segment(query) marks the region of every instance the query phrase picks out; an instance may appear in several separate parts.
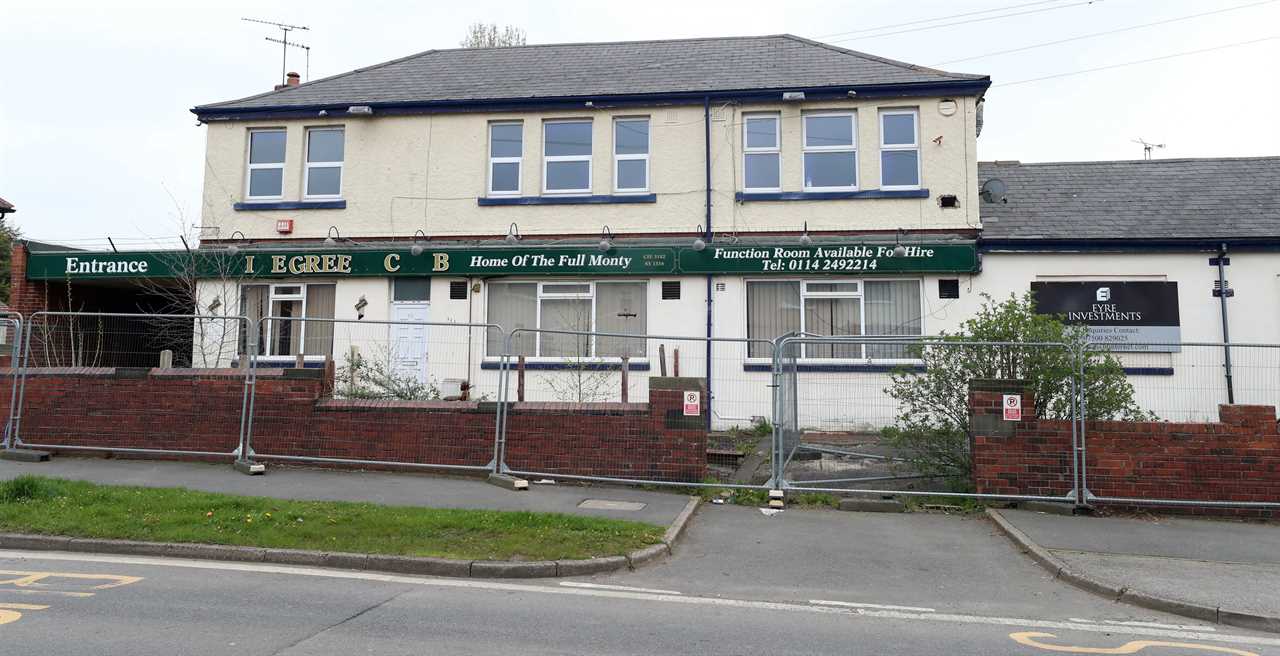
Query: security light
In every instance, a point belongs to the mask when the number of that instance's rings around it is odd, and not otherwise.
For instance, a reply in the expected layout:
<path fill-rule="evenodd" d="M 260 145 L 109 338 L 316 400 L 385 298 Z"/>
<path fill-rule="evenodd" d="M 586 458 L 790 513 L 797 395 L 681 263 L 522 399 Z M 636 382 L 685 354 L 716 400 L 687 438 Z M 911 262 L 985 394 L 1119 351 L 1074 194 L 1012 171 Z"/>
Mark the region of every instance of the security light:
<path fill-rule="evenodd" d="M 510 224 L 508 232 L 505 238 L 505 241 L 510 244 L 515 244 L 519 242 L 521 238 L 517 224 L 514 222 Z"/>
<path fill-rule="evenodd" d="M 599 241 L 598 248 L 601 252 L 606 252 L 613 247 L 613 235 L 608 225 L 603 226 L 600 242 Z"/>
<path fill-rule="evenodd" d="M 340 239 L 340 232 L 336 226 L 329 226 L 328 234 L 324 241 L 325 246 L 332 246 L 336 245 L 338 239 Z"/>

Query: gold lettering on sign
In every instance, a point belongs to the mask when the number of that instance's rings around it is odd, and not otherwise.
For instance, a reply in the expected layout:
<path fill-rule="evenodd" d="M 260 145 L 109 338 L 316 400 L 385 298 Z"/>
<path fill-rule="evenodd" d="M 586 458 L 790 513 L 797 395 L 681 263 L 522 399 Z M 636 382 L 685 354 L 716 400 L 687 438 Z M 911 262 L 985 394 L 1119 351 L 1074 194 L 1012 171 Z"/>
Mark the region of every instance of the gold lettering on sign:
<path fill-rule="evenodd" d="M 331 254 L 321 255 L 322 269 L 326 272 L 336 272 L 336 255 Z"/>
<path fill-rule="evenodd" d="M 433 271 L 438 272 L 448 271 L 449 267 L 449 254 L 445 253 L 435 253 L 433 256 Z"/>
<path fill-rule="evenodd" d="M 384 258 L 384 267 L 387 272 L 397 272 L 400 268 L 399 262 L 400 256 L 399 254 L 391 253 Z"/>
<path fill-rule="evenodd" d="M 351 266 L 352 262 L 352 257 L 349 255 L 337 255 L 337 273 L 343 273 L 350 274 L 352 270 Z"/>
<path fill-rule="evenodd" d="M 250 275 L 254 273 L 254 255 L 247 255 L 245 261 L 245 269 L 244 273 Z"/>
<path fill-rule="evenodd" d="M 286 272 L 286 256 L 282 255 L 271 255 L 272 264 L 271 271 L 274 274 L 281 274 Z"/>
<path fill-rule="evenodd" d="M 290 274 L 298 275 L 305 272 L 305 266 L 306 256 L 300 255 L 289 257 L 288 266 L 288 270 Z"/>
<path fill-rule="evenodd" d="M 305 259 L 305 272 L 310 273 L 317 273 L 321 272 L 321 257 L 318 255 L 307 255 Z"/>

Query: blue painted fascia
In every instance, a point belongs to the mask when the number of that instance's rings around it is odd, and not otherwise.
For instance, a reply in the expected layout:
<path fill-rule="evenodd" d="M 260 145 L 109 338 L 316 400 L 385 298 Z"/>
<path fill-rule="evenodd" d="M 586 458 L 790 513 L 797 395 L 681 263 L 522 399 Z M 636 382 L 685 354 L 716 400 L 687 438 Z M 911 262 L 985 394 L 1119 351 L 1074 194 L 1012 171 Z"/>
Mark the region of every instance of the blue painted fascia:
<path fill-rule="evenodd" d="M 895 373 L 901 371 L 916 373 L 922 373 L 927 370 L 923 365 L 903 364 L 844 363 L 820 364 L 802 364 L 795 365 L 796 370 L 800 372 L 827 373 L 849 372 L 858 373 Z M 769 363 L 743 363 L 743 372 L 769 372 L 773 371 L 773 365 Z"/>
<path fill-rule="evenodd" d="M 1156 238 L 1151 239 L 1137 238 L 1113 239 L 1050 239 L 1024 238 L 1016 239 L 984 238 L 980 236 L 976 243 L 980 252 L 1069 252 L 1086 251 L 1099 252 L 1132 251 L 1155 252 L 1162 251 L 1217 252 L 1223 243 L 1233 249 L 1250 249 L 1273 250 L 1280 249 L 1280 237 L 1166 239 Z"/>
<path fill-rule="evenodd" d="M 855 91 L 857 98 L 899 98 L 945 96 L 980 96 L 991 86 L 990 78 L 922 83 L 871 85 L 854 84 L 832 87 L 804 87 L 780 89 L 742 89 L 611 95 L 578 95 L 535 98 L 505 98 L 486 100 L 455 100 L 384 102 L 351 101 L 339 103 L 284 105 L 268 108 L 221 108 L 213 106 L 197 106 L 189 110 L 202 121 L 229 120 L 250 120 L 272 118 L 314 118 L 322 109 L 330 119 L 349 116 L 347 108 L 356 104 L 373 108 L 373 116 L 454 112 L 534 111 L 544 109 L 564 109 L 565 105 L 583 107 L 585 102 L 591 101 L 595 107 L 612 106 L 643 106 L 685 104 L 703 104 L 708 97 L 713 101 L 734 101 L 746 103 L 780 102 L 783 92 L 804 91 L 807 101 L 848 99 L 848 91 Z"/>
<path fill-rule="evenodd" d="M 565 371 L 572 370 L 595 371 L 619 371 L 622 367 L 621 362 L 601 362 L 583 363 L 561 362 L 525 362 L 524 370 L 537 371 Z M 646 362 L 628 362 L 628 371 L 650 371 L 650 364 Z M 501 370 L 501 362 L 495 361 L 482 361 L 481 370 Z M 513 371 L 518 367 L 514 361 L 509 364 L 509 369 Z"/>
<path fill-rule="evenodd" d="M 928 189 L 916 190 L 874 190 L 852 191 L 818 192 L 735 192 L 735 200 L 743 202 L 764 201 L 810 201 L 864 199 L 928 198 L 930 194 Z"/>
<path fill-rule="evenodd" d="M 656 193 L 642 194 L 601 195 L 569 196 L 524 196 L 502 197 L 478 197 L 476 203 L 480 206 L 554 205 L 595 204 L 618 204 L 657 203 L 657 197 Z"/>
<path fill-rule="evenodd" d="M 237 202 L 233 204 L 233 211 L 258 211 L 291 210 L 334 209 L 345 209 L 347 205 L 346 200 L 328 200 L 324 201 L 289 201 L 267 202 Z"/>

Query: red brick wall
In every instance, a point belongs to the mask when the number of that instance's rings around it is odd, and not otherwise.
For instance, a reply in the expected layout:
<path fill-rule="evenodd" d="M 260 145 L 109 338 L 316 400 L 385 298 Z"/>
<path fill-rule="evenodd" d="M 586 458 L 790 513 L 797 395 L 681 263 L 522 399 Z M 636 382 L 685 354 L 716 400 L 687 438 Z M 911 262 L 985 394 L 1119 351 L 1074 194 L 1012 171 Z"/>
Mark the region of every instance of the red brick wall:
<path fill-rule="evenodd" d="M 113 448 L 158 448 L 230 454 L 238 445 L 244 374 L 236 370 L 130 369 L 41 369 L 28 376 L 20 435 L 25 443 L 73 445 L 109 451 Z M 439 465 L 487 466 L 493 458 L 496 403 L 334 400 L 323 395 L 327 383 L 319 370 L 261 370 L 257 378 L 252 447 L 260 455 L 306 456 Z M 571 475 L 607 475 L 671 481 L 700 481 L 705 474 L 705 417 L 682 417 L 680 390 L 652 390 L 649 404 L 608 404 L 518 403 L 509 407 L 508 462 L 513 468 Z M 7 412 L 11 378 L 0 380 L 0 404 Z"/>
<path fill-rule="evenodd" d="M 1219 405 L 1219 423 L 1091 421 L 1085 423 L 1087 486 L 1095 496 L 1155 499 L 1280 502 L 1280 437 L 1274 406 Z M 1071 464 L 1072 435 L 1070 422 L 1036 419 L 1029 393 L 1024 393 L 1024 420 L 1012 424 L 1008 435 L 999 435 L 1000 427 L 991 421 L 975 421 L 975 429 L 987 424 L 991 430 L 975 430 L 973 447 L 974 482 L 979 493 L 1047 495 L 1065 495 L 1072 487 Z M 974 417 L 999 413 L 1002 395 L 1013 390 L 970 389 L 970 405 Z"/>

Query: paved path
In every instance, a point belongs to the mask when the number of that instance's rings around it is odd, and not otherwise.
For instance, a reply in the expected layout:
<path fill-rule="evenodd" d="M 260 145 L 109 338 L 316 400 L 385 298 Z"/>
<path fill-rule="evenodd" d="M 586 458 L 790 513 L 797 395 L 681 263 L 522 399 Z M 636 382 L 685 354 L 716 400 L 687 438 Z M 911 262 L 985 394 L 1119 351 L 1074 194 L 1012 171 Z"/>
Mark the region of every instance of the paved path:
<path fill-rule="evenodd" d="M 1001 510 L 1001 514 L 1028 537 L 1067 564 L 1074 571 L 1150 594 L 1200 605 L 1267 616 L 1280 616 L 1280 525 L 1216 520 L 1175 518 L 1109 518 L 1054 515 L 1027 511 Z"/>
<path fill-rule="evenodd" d="M 497 487 L 478 479 L 407 473 L 341 471 L 270 466 L 267 475 L 246 476 L 223 464 L 89 458 L 57 457 L 45 463 L 22 463 L 0 460 L 0 481 L 26 473 L 111 484 L 165 487 L 181 486 L 205 491 L 295 499 L 353 501 L 446 508 L 468 508 L 567 513 L 643 521 L 665 526 L 670 524 L 683 508 L 689 498 L 677 494 L 612 487 L 554 486 L 532 485 L 529 491 L 514 492 Z M 577 506 L 587 498 L 645 503 L 644 509 L 636 511 L 585 509 Z"/>

